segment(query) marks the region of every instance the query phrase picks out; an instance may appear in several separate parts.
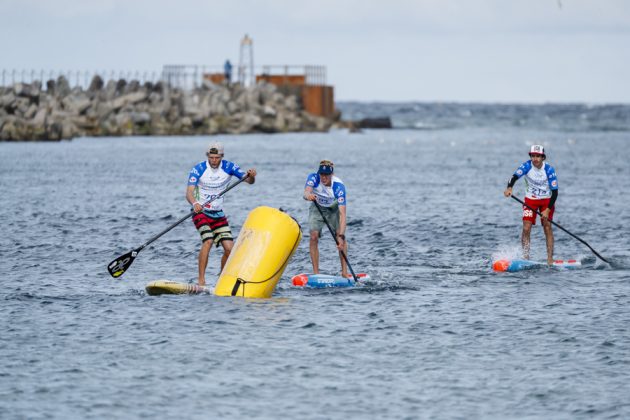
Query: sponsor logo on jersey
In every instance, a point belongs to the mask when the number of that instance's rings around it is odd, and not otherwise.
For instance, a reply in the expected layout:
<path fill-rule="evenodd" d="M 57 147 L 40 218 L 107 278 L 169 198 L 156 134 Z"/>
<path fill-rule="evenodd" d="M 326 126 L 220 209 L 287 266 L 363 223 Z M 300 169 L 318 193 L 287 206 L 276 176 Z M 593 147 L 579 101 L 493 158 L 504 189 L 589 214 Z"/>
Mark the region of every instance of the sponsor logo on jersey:
<path fill-rule="evenodd" d="M 516 173 L 519 177 L 520 176 L 523 174 L 523 171 L 520 169 L 518 169 Z"/>
<path fill-rule="evenodd" d="M 192 176 L 189 178 L 189 182 L 194 183 L 197 181 L 196 177 Z"/>
<path fill-rule="evenodd" d="M 310 179 L 307 183 L 308 186 L 313 186 L 314 184 L 315 183 L 311 180 Z"/>
<path fill-rule="evenodd" d="M 338 202 L 341 204 L 345 202 L 343 201 L 345 201 L 343 197 L 339 197 L 338 200 Z"/>
<path fill-rule="evenodd" d="M 557 187 L 557 180 L 553 180 L 551 184 L 553 188 L 554 187 Z"/>

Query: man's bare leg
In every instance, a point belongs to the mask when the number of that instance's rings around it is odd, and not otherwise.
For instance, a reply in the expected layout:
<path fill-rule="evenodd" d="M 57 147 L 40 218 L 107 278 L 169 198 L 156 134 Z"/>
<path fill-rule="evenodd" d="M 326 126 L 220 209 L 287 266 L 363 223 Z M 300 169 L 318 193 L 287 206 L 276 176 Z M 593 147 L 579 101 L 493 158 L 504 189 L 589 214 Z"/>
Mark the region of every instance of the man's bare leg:
<path fill-rule="evenodd" d="M 523 258 L 529 261 L 530 253 L 530 238 L 531 234 L 532 222 L 528 221 L 523 221 L 522 238 L 522 242 Z"/>
<path fill-rule="evenodd" d="M 212 240 L 207 240 L 202 243 L 202 246 L 199 252 L 198 261 L 198 284 L 201 286 L 205 286 L 205 274 L 209 257 L 209 255 L 213 242 Z"/>
<path fill-rule="evenodd" d="M 318 246 L 319 232 L 315 231 L 310 231 L 310 239 L 309 246 L 310 256 L 313 268 L 313 273 L 318 275 L 319 271 L 319 255 Z"/>

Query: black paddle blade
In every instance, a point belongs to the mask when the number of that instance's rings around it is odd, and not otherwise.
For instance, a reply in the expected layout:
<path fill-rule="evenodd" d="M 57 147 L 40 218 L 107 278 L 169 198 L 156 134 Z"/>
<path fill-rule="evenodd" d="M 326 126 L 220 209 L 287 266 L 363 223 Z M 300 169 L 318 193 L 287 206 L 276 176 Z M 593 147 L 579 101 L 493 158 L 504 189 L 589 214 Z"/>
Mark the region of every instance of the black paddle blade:
<path fill-rule="evenodd" d="M 136 250 L 133 250 L 124 255 L 119 257 L 111 262 L 108 266 L 108 271 L 112 277 L 117 278 L 121 276 L 128 268 L 136 257 L 138 253 Z"/>

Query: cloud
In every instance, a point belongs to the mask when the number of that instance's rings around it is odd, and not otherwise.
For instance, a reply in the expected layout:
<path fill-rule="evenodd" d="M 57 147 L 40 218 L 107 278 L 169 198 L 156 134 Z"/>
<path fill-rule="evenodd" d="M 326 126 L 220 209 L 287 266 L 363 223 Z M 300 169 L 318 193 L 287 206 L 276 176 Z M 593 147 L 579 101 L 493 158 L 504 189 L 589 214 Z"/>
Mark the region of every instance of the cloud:
<path fill-rule="evenodd" d="M 630 2 L 623 0 L 467 0 L 392 0 L 388 2 L 369 2 L 357 0 L 259 0 L 208 1 L 196 0 L 135 0 L 80 1 L 76 0 L 0 0 L 0 13 L 3 17 L 0 36 L 6 40 L 0 60 L 0 68 L 53 69 L 123 69 L 159 71 L 163 64 L 204 64 L 220 66 L 227 57 L 238 62 L 239 40 L 247 32 L 254 40 L 255 64 L 322 64 L 328 67 L 329 81 L 337 86 L 339 97 L 349 99 L 441 99 L 473 98 L 540 100 L 583 97 L 588 100 L 599 92 L 617 100 L 624 93 L 619 87 L 627 82 L 621 74 L 630 72 L 630 58 L 625 51 L 630 43 Z M 540 71 L 541 66 L 548 66 L 551 71 Z"/>

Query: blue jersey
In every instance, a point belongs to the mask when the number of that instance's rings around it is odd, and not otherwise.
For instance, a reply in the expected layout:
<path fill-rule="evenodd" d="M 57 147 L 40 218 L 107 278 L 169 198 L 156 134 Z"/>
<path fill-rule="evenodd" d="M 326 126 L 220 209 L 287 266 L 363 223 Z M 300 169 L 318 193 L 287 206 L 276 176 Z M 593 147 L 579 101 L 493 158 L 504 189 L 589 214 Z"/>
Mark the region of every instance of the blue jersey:
<path fill-rule="evenodd" d="M 308 176 L 305 187 L 312 187 L 318 204 L 323 207 L 331 207 L 336 203 L 340 206 L 346 206 L 346 193 L 345 186 L 339 178 L 333 175 L 331 181 L 331 186 L 327 187 L 321 182 L 319 174 L 313 173 Z"/>
<path fill-rule="evenodd" d="M 194 196 L 197 201 L 202 204 L 216 196 L 225 190 L 229 184 L 232 176 L 242 179 L 245 175 L 238 165 L 232 162 L 223 159 L 217 169 L 213 169 L 207 161 L 203 161 L 196 165 L 190 172 L 188 180 L 188 186 L 195 186 Z M 223 204 L 223 196 L 215 199 L 212 203 L 210 203 L 203 207 L 205 211 L 221 211 Z"/>
<path fill-rule="evenodd" d="M 546 162 L 543 162 L 543 166 L 539 169 L 534 166 L 530 160 L 520 165 L 518 169 L 514 173 L 519 179 L 525 175 L 525 179 L 527 188 L 526 197 L 533 199 L 542 199 L 551 197 L 551 190 L 558 190 L 558 180 L 554 168 Z"/>

